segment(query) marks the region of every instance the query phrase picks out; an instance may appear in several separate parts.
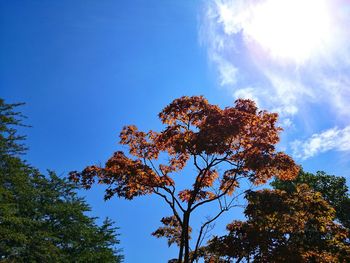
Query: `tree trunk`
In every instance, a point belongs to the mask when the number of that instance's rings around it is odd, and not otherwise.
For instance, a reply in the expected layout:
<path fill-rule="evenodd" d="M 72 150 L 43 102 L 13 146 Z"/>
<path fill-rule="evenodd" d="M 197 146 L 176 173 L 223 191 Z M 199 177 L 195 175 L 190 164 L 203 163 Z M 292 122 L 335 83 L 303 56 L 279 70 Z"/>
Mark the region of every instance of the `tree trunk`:
<path fill-rule="evenodd" d="M 184 213 L 183 223 L 183 227 L 184 243 L 184 263 L 188 263 L 190 262 L 189 259 L 189 220 L 190 214 L 187 212 Z"/>
<path fill-rule="evenodd" d="M 184 240 L 184 232 L 182 229 L 181 237 L 180 246 L 179 250 L 178 263 L 182 263 L 183 256 Z"/>
<path fill-rule="evenodd" d="M 190 263 L 189 256 L 189 221 L 190 213 L 186 211 L 183 215 L 183 221 L 181 237 L 180 246 L 179 250 L 178 263 Z"/>

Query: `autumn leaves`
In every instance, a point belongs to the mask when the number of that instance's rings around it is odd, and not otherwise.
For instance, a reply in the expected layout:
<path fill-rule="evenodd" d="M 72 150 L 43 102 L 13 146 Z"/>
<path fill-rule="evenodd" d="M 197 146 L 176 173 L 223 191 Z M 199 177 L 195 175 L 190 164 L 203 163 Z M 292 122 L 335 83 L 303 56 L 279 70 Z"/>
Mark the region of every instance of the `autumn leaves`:
<path fill-rule="evenodd" d="M 72 180 L 79 182 L 86 188 L 90 188 L 95 181 L 107 186 L 105 198 L 109 199 L 115 195 L 128 199 L 143 195 L 154 193 L 158 195 L 169 205 L 173 212 L 173 217 L 168 217 L 176 220 L 176 235 L 172 238 L 168 232 L 155 232 L 158 237 L 163 233 L 171 242 L 179 245 L 179 261 L 189 262 L 195 260 L 197 247 L 193 251 L 191 260 L 189 250 L 189 243 L 190 215 L 198 207 L 207 203 L 218 201 L 228 195 L 232 194 L 239 185 L 240 180 L 248 179 L 255 184 L 262 184 L 274 176 L 283 179 L 292 179 L 298 174 L 299 168 L 290 157 L 281 152 L 276 152 L 275 147 L 279 140 L 279 133 L 282 129 L 277 126 L 277 114 L 258 110 L 254 102 L 250 100 L 237 100 L 233 106 L 222 109 L 216 105 L 212 105 L 203 96 L 183 97 L 174 100 L 160 112 L 159 117 L 165 127 L 161 132 L 152 131 L 146 132 L 139 131 L 134 125 L 124 127 L 120 134 L 120 143 L 127 146 L 129 150 L 128 154 L 118 151 L 107 161 L 104 167 L 90 166 L 86 168 L 81 172 L 72 172 L 70 176 Z M 192 189 L 177 189 L 177 180 L 182 180 L 179 174 L 186 165 L 192 165 L 196 172 L 192 176 L 193 180 Z M 229 207 L 221 207 L 217 215 L 221 215 Z M 170 224 L 171 221 L 163 219 Z"/>

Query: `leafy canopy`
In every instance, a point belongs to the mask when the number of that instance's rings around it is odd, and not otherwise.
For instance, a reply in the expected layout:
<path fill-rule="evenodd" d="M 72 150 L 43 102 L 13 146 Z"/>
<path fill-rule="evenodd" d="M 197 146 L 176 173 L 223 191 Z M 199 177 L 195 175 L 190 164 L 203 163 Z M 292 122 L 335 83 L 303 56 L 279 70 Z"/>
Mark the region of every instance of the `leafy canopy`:
<path fill-rule="evenodd" d="M 328 202 L 323 199 L 321 193 L 313 191 L 305 184 L 295 185 L 295 191 L 290 193 L 282 190 L 265 190 L 248 193 L 247 198 L 249 203 L 245 210 L 247 221 L 234 221 L 227 226 L 228 235 L 213 238 L 205 250 L 208 262 L 239 262 L 243 260 L 250 262 L 269 262 L 273 263 L 284 262 L 315 262 L 334 263 L 350 261 L 350 246 L 348 232 L 345 228 L 333 221 L 335 217 L 335 210 Z"/>
<path fill-rule="evenodd" d="M 16 127 L 22 126 L 27 127 L 29 126 L 22 124 L 22 119 L 25 118 L 20 112 L 16 112 L 15 109 L 17 107 L 23 105 L 23 103 L 8 104 L 0 97 L 0 157 L 6 154 L 13 155 L 17 154 L 21 154 L 25 152 L 27 148 L 22 142 L 26 137 L 22 135 L 18 135 Z"/>
<path fill-rule="evenodd" d="M 153 193 L 158 188 L 170 187 L 176 185 L 170 173 L 181 171 L 191 158 L 203 158 L 203 162 L 210 165 L 204 169 L 197 167 L 200 173 L 196 185 L 197 191 L 185 190 L 178 194 L 183 201 L 188 201 L 192 199 L 211 199 L 215 194 L 208 191 L 202 192 L 201 190 L 210 187 L 219 176 L 218 172 L 213 168 L 219 164 L 224 163 L 230 164 L 232 169 L 228 169 L 223 173 L 220 188 L 224 191 L 232 192 L 235 186 L 234 179 L 238 175 L 247 177 L 257 184 L 263 183 L 273 176 L 277 176 L 282 179 L 289 179 L 294 178 L 298 168 L 290 157 L 281 152 L 276 153 L 274 145 L 279 141 L 278 133 L 282 129 L 276 126 L 277 114 L 258 111 L 254 103 L 249 100 L 237 100 L 234 107 L 229 107 L 222 109 L 215 105 L 209 104 L 207 100 L 202 97 L 184 97 L 175 100 L 158 115 L 163 123 L 167 125 L 165 129 L 158 133 L 154 131 L 145 132 L 139 131 L 136 126 L 125 126 L 120 135 L 120 143 L 129 147 L 129 152 L 135 159 L 129 158 L 122 151 L 117 151 L 106 163 L 105 167 L 89 166 L 82 173 L 74 172 L 70 173 L 72 180 L 79 181 L 87 188 L 91 187 L 97 177 L 99 183 L 105 184 L 110 186 L 106 193 L 107 199 L 115 195 L 129 199 L 142 195 Z M 154 160 L 157 160 L 161 152 L 167 152 L 170 158 L 167 164 L 152 165 Z"/>
<path fill-rule="evenodd" d="M 336 219 L 344 226 L 350 230 L 350 195 L 349 190 L 346 184 L 346 178 L 332 175 L 329 175 L 322 171 L 319 171 L 315 174 L 307 172 L 300 170 L 299 175 L 294 180 L 288 181 L 283 181 L 276 179 L 270 184 L 276 189 L 284 190 L 288 192 L 295 192 L 297 184 L 306 184 L 313 190 L 321 193 L 323 198 L 335 209 L 336 213 Z"/>
<path fill-rule="evenodd" d="M 262 184 L 275 175 L 282 180 L 295 178 L 299 170 L 292 159 L 284 153 L 275 151 L 275 145 L 279 140 L 279 133 L 282 129 L 276 125 L 277 114 L 264 111 L 259 111 L 253 101 L 238 99 L 233 106 L 222 109 L 216 105 L 212 105 L 202 96 L 176 98 L 158 114 L 165 127 L 161 132 L 152 131 L 146 132 L 140 131 L 133 125 L 124 127 L 120 134 L 120 143 L 129 147 L 129 154 L 119 151 L 115 152 L 104 166 L 88 166 L 81 172 L 70 172 L 70 177 L 74 182 L 79 182 L 86 188 L 90 188 L 96 181 L 107 186 L 105 195 L 106 199 L 116 196 L 128 199 L 149 194 L 157 194 L 169 205 L 173 213 L 172 226 L 180 226 L 180 232 L 167 228 L 167 231 L 156 231 L 156 236 L 166 236 L 170 242 L 179 244 L 179 261 L 189 262 L 190 215 L 199 206 L 215 201 L 223 204 L 222 199 L 233 194 L 239 185 L 239 181 L 245 178 L 256 184 Z M 176 177 L 190 162 L 196 171 L 187 177 L 192 180 L 192 184 L 189 188 L 177 189 Z M 196 258 L 196 252 L 203 233 L 203 228 L 229 209 L 232 205 L 221 205 L 218 213 L 201 226 L 194 251 L 192 261 Z M 169 217 L 163 220 L 168 223 Z M 168 236 L 172 231 L 174 236 Z"/>

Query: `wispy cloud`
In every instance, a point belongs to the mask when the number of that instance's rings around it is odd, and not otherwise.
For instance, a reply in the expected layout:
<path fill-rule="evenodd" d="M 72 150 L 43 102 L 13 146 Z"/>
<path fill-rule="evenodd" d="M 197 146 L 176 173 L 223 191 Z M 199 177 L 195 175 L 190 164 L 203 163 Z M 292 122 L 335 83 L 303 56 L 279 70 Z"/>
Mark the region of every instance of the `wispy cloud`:
<path fill-rule="evenodd" d="M 258 106 L 259 104 L 259 94 L 257 94 L 255 89 L 251 87 L 247 87 L 247 88 L 236 89 L 233 94 L 235 98 L 239 98 L 250 99 L 255 101 Z"/>
<path fill-rule="evenodd" d="M 330 150 L 343 151 L 350 151 L 350 126 L 348 126 L 343 129 L 340 129 L 336 127 L 317 134 L 313 134 L 311 137 L 304 141 L 298 140 L 291 143 L 292 148 L 294 156 L 303 160 L 305 160 L 316 155 Z"/>
<path fill-rule="evenodd" d="M 217 63 L 220 76 L 220 83 L 222 86 L 229 85 L 235 85 L 237 82 L 237 77 L 238 69 L 231 63 L 221 57 L 218 56 L 215 58 L 212 59 Z"/>
<path fill-rule="evenodd" d="M 306 1 L 298 0 L 283 1 L 283 6 L 280 0 L 212 0 L 206 6 L 201 25 L 200 35 L 201 43 L 207 48 L 209 60 L 216 66 L 219 77 L 219 84 L 227 89 L 234 98 L 241 97 L 254 99 L 263 107 L 280 113 L 281 121 L 285 127 L 293 126 L 293 119 L 317 113 L 301 111 L 306 108 L 312 111 L 313 107 L 326 107 L 333 114 L 332 118 L 339 121 L 338 126 L 345 126 L 350 125 L 349 119 L 350 115 L 350 30 L 350 2 L 346 0 L 310 0 Z M 312 148 L 316 150 L 294 152 L 300 157 L 308 158 L 322 152 L 333 149 L 344 149 L 337 146 L 331 147 L 321 143 L 321 146 Z M 300 145 L 307 143 L 316 144 L 319 136 L 327 136 L 332 131 L 341 135 L 346 134 L 347 129 L 333 128 L 312 136 L 304 142 L 299 141 Z M 318 11 L 320 15 L 314 19 L 320 23 L 308 22 L 308 19 Z M 284 21 L 283 14 L 294 16 L 292 22 Z M 301 7 L 299 13 L 293 14 L 296 1 Z M 303 24 L 296 18 L 301 16 L 306 19 Z M 285 3 L 290 3 L 289 10 L 283 10 Z M 275 16 L 275 20 L 266 20 L 265 16 Z M 264 36 L 264 30 L 269 30 Z M 313 130 L 319 130 L 317 126 Z"/>

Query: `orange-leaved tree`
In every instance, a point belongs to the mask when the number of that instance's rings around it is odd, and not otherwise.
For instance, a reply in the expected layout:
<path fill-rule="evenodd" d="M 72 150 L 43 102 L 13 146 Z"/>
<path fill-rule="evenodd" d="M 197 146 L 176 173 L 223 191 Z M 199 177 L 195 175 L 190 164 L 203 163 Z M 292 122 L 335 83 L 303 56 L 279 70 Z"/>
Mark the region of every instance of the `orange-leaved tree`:
<path fill-rule="evenodd" d="M 273 176 L 283 179 L 292 179 L 298 174 L 299 168 L 289 156 L 281 152 L 276 152 L 275 147 L 279 140 L 279 133 L 282 129 L 276 125 L 278 114 L 264 111 L 259 111 L 253 101 L 240 99 L 236 100 L 233 107 L 222 108 L 211 104 L 203 96 L 183 97 L 174 100 L 160 112 L 159 117 L 166 128 L 159 132 L 152 131 L 146 132 L 139 131 L 135 126 L 125 126 L 120 134 L 120 143 L 129 147 L 129 154 L 118 151 L 107 161 L 104 167 L 94 166 L 89 166 L 81 172 L 70 172 L 70 178 L 81 184 L 86 188 L 90 188 L 95 181 L 108 186 L 105 193 L 105 198 L 109 199 L 115 195 L 127 199 L 132 199 L 137 196 L 152 194 L 160 196 L 170 207 L 173 215 L 162 219 L 163 226 L 152 234 L 158 237 L 167 237 L 169 244 L 176 243 L 179 247 L 178 262 L 192 262 L 198 258 L 197 253 L 206 228 L 224 212 L 234 205 L 232 198 L 229 203 L 225 198 L 234 194 L 240 180 L 246 178 L 256 185 L 264 183 Z M 218 202 L 218 212 L 201 225 L 192 250 L 189 242 L 191 229 L 190 224 L 191 215 L 197 208 L 212 202 Z M 189 176 L 193 184 L 187 189 L 177 189 L 176 176 L 188 164 L 193 165 L 195 173 Z M 169 156 L 163 159 L 164 154 Z"/>
<path fill-rule="evenodd" d="M 271 263 L 288 262 L 298 262 L 341 263 L 350 262 L 350 243 L 348 230 L 340 224 L 334 222 L 336 211 L 327 201 L 322 198 L 322 194 L 311 189 L 305 184 L 296 184 L 294 193 L 281 190 L 270 190 L 252 191 L 247 194 L 248 204 L 245 210 L 247 221 L 235 221 L 227 225 L 228 234 L 221 237 L 214 237 L 206 247 L 201 248 L 206 258 L 205 262 L 248 262 L 267 262 Z"/>

